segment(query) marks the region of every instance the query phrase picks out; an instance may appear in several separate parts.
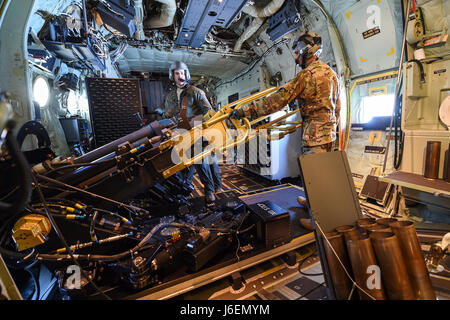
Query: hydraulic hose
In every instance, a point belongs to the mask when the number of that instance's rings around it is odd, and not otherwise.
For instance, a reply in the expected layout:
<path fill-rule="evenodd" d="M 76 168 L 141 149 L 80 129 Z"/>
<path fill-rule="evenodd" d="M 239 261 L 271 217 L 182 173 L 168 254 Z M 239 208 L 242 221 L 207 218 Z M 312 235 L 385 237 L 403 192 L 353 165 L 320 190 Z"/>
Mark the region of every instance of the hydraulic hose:
<path fill-rule="evenodd" d="M 25 157 L 20 149 L 17 141 L 13 134 L 12 129 L 15 127 L 16 123 L 14 120 L 8 120 L 8 121 L 3 132 L 7 134 L 5 138 L 7 147 L 10 153 L 13 160 L 16 164 L 18 169 L 19 184 L 22 190 L 19 196 L 15 199 L 13 203 L 8 203 L 0 201 L 0 212 L 3 214 L 13 215 L 23 210 L 29 201 L 30 201 L 32 189 L 31 184 L 31 173 L 29 165 Z"/>

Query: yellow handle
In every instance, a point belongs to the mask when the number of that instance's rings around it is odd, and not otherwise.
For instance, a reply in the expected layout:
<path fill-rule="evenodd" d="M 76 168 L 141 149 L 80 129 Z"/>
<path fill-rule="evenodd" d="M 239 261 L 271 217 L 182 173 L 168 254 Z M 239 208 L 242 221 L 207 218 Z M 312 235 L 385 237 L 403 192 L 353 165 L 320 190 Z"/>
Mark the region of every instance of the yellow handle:
<path fill-rule="evenodd" d="M 224 114 L 228 114 L 233 110 L 238 108 L 242 105 L 269 94 L 277 90 L 279 88 L 277 87 L 272 87 L 270 88 L 269 88 L 251 95 L 240 99 L 224 106 L 210 119 L 213 120 L 216 118 Z M 233 109 L 232 106 L 236 106 Z"/>
<path fill-rule="evenodd" d="M 189 144 L 181 147 L 191 147 L 196 141 L 197 134 L 200 132 L 199 138 L 205 135 L 205 131 L 222 122 L 227 120 L 232 111 L 240 108 L 245 104 L 276 91 L 279 87 L 272 87 L 226 105 L 214 114 L 207 114 L 208 119 L 200 125 L 196 126 L 187 132 L 173 137 L 159 146 L 161 150 L 171 147 L 180 147 L 179 153 L 180 158 L 184 158 L 182 154 L 183 150 L 179 145 L 184 141 Z M 270 115 L 263 116 L 251 122 L 246 117 L 242 118 L 243 125 L 238 121 L 234 119 L 230 119 L 233 124 L 238 131 L 238 135 L 233 142 L 219 148 L 219 152 L 224 152 L 224 150 L 237 146 L 255 137 L 259 131 L 263 129 L 272 130 L 283 131 L 280 135 L 272 137 L 265 134 L 268 140 L 281 139 L 286 135 L 295 131 L 303 124 L 298 121 L 281 123 L 283 120 L 300 111 L 294 110 L 270 122 L 257 127 L 251 132 L 251 126 L 269 117 Z M 215 148 L 210 148 L 190 158 L 185 158 L 178 164 L 171 167 L 163 172 L 163 177 L 167 178 L 187 167 L 188 167 L 210 155 Z M 290 127 L 279 127 L 282 125 L 290 125 Z"/>
<path fill-rule="evenodd" d="M 162 173 L 163 177 L 167 179 L 174 174 L 182 170 L 187 167 L 188 167 L 205 158 L 213 152 L 213 148 L 208 148 L 210 149 L 204 151 L 193 157 L 186 159 L 180 163 L 166 170 Z M 241 144 L 245 142 L 250 133 L 251 127 L 249 120 L 243 117 L 244 126 L 238 131 L 243 131 L 243 133 L 239 135 L 233 142 L 227 145 L 220 148 L 220 153 L 227 149 Z M 243 127 L 247 130 L 242 130 Z"/>

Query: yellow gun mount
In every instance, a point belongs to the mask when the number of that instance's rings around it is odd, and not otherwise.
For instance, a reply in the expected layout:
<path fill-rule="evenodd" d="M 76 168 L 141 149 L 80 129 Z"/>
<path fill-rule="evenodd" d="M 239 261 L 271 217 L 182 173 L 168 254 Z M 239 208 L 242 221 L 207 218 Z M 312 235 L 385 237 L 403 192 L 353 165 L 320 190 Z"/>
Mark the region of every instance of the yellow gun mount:
<path fill-rule="evenodd" d="M 268 115 L 251 121 L 245 117 L 237 121 L 229 117 L 232 112 L 253 101 L 275 92 L 279 88 L 273 87 L 226 105 L 216 112 L 210 112 L 197 123 L 192 119 L 177 127 L 176 122 L 171 119 L 164 119 L 171 124 L 154 123 L 118 140 L 106 145 L 70 162 L 50 163 L 56 167 L 35 166 L 35 173 L 37 178 L 45 182 L 45 186 L 52 187 L 56 186 L 70 189 L 73 192 L 83 193 L 88 197 L 95 197 L 100 200 L 132 210 L 144 211 L 137 208 L 132 208 L 122 202 L 163 180 L 167 180 L 180 171 L 202 160 L 213 153 L 220 154 L 232 155 L 235 147 L 242 145 L 259 135 L 268 140 L 278 140 L 295 131 L 302 125 L 300 121 L 289 121 L 288 118 L 300 110 L 295 110 L 287 113 L 277 119 L 267 122 Z M 67 190 L 58 195 L 59 190 L 53 190 L 47 187 L 46 192 L 47 197 L 67 197 Z M 173 177 L 172 182 L 178 184 L 180 177 Z M 36 170 L 36 168 L 43 168 L 42 172 Z M 230 123 L 233 128 L 229 129 Z"/>
<path fill-rule="evenodd" d="M 247 118 L 242 118 L 242 123 L 234 119 L 229 119 L 230 114 L 244 105 L 275 92 L 278 88 L 272 87 L 226 105 L 216 112 L 210 111 L 205 117 L 206 121 L 194 126 L 191 130 L 174 131 L 171 139 L 164 142 L 158 147 L 162 151 L 172 148 L 172 156 L 179 157 L 177 164 L 168 168 L 162 172 L 163 178 L 167 178 L 180 171 L 207 157 L 213 152 L 222 153 L 230 149 L 247 142 L 261 134 L 268 140 L 277 140 L 281 139 L 288 134 L 292 133 L 302 126 L 301 121 L 285 121 L 300 110 L 295 110 L 267 123 L 256 126 L 254 126 L 271 116 L 269 115 L 261 117 L 250 122 Z M 191 156 L 193 145 L 202 138 L 210 143 L 208 147 L 197 153 L 196 152 Z M 226 122 L 228 119 L 236 129 L 232 130 L 228 129 Z"/>

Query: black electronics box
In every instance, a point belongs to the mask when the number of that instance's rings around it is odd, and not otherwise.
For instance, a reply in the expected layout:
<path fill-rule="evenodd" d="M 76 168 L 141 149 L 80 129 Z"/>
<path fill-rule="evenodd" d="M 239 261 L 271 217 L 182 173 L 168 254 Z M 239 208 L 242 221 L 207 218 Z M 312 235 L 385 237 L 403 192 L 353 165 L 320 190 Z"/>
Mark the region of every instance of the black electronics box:
<path fill-rule="evenodd" d="M 102 21 L 128 37 L 132 37 L 136 31 L 136 26 L 134 22 L 135 10 L 134 6 L 129 1 L 125 0 L 108 0 L 105 2 L 99 2 L 96 8 L 101 17 Z"/>
<path fill-rule="evenodd" d="M 368 175 L 360 192 L 360 197 L 364 199 L 370 198 L 375 200 L 381 204 L 385 204 L 386 201 L 389 195 L 391 184 L 379 180 L 377 176 Z"/>
<path fill-rule="evenodd" d="M 290 215 L 288 211 L 280 207 L 271 201 L 263 201 L 248 206 L 248 209 L 256 216 L 257 232 L 257 236 L 258 240 L 263 241 L 267 248 L 274 248 L 289 243 L 291 239 L 290 226 Z"/>
<path fill-rule="evenodd" d="M 269 25 L 266 31 L 272 41 L 276 41 L 287 34 L 297 29 L 302 26 L 302 21 L 300 18 L 301 11 L 300 6 L 300 0 L 287 0 L 279 10 L 269 18 Z"/>

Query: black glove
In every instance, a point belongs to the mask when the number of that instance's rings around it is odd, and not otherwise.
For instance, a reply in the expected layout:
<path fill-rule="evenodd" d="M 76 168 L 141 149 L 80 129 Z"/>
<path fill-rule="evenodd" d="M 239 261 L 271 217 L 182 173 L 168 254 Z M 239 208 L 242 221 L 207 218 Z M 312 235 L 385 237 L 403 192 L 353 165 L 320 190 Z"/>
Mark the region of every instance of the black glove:
<path fill-rule="evenodd" d="M 230 113 L 229 118 L 230 119 L 232 119 L 239 120 L 245 116 L 244 111 L 241 109 L 237 109 L 239 110 L 234 110 Z"/>

